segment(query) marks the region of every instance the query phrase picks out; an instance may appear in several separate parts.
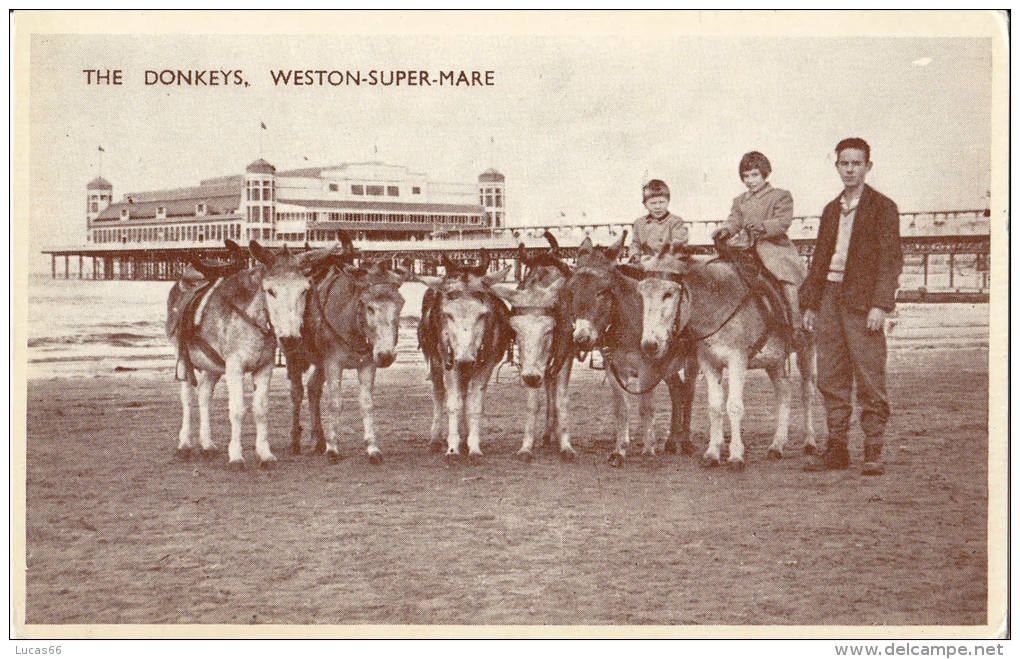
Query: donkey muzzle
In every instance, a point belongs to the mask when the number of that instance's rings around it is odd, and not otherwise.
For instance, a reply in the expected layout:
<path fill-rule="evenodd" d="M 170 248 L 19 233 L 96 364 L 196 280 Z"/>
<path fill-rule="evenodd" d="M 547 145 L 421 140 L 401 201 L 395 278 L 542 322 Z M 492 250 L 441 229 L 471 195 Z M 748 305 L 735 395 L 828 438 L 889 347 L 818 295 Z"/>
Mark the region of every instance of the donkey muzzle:
<path fill-rule="evenodd" d="M 535 374 L 525 374 L 527 375 L 522 375 L 522 379 L 525 385 L 531 388 L 535 388 L 539 387 L 542 383 L 542 376 Z"/>
<path fill-rule="evenodd" d="M 388 352 L 380 352 L 375 355 L 375 362 L 377 367 L 385 368 L 391 365 L 395 360 L 395 354 L 392 352 L 386 351 Z"/>
<path fill-rule="evenodd" d="M 661 349 L 661 345 L 658 341 L 647 339 L 641 341 L 641 349 L 646 356 L 654 358 L 659 356 Z"/>

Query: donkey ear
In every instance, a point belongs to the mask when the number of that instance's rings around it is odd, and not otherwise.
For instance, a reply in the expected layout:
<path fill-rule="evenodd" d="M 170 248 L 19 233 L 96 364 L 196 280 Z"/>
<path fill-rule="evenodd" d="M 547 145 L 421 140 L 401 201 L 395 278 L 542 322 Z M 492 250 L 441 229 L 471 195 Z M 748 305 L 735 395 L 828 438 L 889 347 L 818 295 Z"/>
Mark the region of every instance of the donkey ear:
<path fill-rule="evenodd" d="M 498 282 L 502 282 L 512 269 L 512 266 L 507 266 L 499 271 L 488 274 L 483 276 L 482 279 L 485 284 L 490 286 Z"/>
<path fill-rule="evenodd" d="M 551 253 L 555 255 L 558 252 L 559 248 L 558 242 L 553 234 L 547 229 L 543 235 L 545 239 L 549 242 L 550 246 Z"/>
<path fill-rule="evenodd" d="M 608 254 L 611 260 L 616 260 L 622 248 L 628 232 L 624 230 L 619 238 L 613 245 L 608 248 Z"/>
<path fill-rule="evenodd" d="M 252 240 L 249 245 L 249 251 L 254 258 L 267 267 L 271 267 L 274 262 L 274 256 L 269 250 L 262 246 L 257 241 Z"/>
<path fill-rule="evenodd" d="M 243 248 L 234 241 L 230 239 L 225 239 L 224 243 L 229 252 L 231 256 L 236 255 L 244 251 Z"/>
<path fill-rule="evenodd" d="M 591 240 L 590 236 L 586 236 L 584 240 L 580 244 L 578 248 L 580 253 L 590 253 L 594 250 L 594 246 Z"/>
<path fill-rule="evenodd" d="M 517 285 L 510 283 L 493 283 L 490 287 L 493 292 L 504 301 L 510 304 L 514 295 L 518 292 Z"/>
<path fill-rule="evenodd" d="M 291 257 L 291 253 L 287 245 L 285 243 L 283 247 L 278 256 L 285 259 L 289 259 Z"/>
<path fill-rule="evenodd" d="M 617 266 L 617 269 L 624 275 L 633 279 L 640 280 L 644 279 L 647 273 L 641 268 L 635 267 L 631 265 L 623 264 Z"/>

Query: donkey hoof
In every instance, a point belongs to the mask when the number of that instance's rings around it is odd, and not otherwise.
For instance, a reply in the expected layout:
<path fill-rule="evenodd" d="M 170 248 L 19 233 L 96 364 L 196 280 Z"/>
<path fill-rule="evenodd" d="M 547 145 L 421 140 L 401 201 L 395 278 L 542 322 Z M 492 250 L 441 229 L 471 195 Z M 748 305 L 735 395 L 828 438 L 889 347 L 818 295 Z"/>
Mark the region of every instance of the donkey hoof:
<path fill-rule="evenodd" d="M 449 464 L 453 464 L 459 461 L 462 455 L 457 451 L 448 449 L 443 455 L 444 461 Z"/>
<path fill-rule="evenodd" d="M 576 451 L 573 448 L 569 447 L 561 449 L 559 453 L 561 459 L 565 462 L 572 462 L 576 459 L 577 455 Z"/>
<path fill-rule="evenodd" d="M 383 463 L 383 457 L 381 453 L 377 451 L 368 454 L 368 460 L 370 464 L 375 465 L 379 465 Z"/>
<path fill-rule="evenodd" d="M 201 449 L 201 457 L 205 460 L 212 460 L 217 456 L 218 452 L 215 446 L 210 447 Z"/>
<path fill-rule="evenodd" d="M 779 450 L 774 448 L 770 448 L 767 453 L 767 460 L 781 460 L 783 456 L 782 452 Z"/>
<path fill-rule="evenodd" d="M 553 442 L 553 436 L 551 432 L 547 432 L 543 435 L 541 445 L 544 446 L 550 446 Z"/>
<path fill-rule="evenodd" d="M 472 465 L 480 465 L 483 461 L 483 454 L 479 452 L 474 452 L 468 454 L 468 463 Z"/>
<path fill-rule="evenodd" d="M 339 452 L 335 451 L 327 451 L 326 455 L 328 463 L 332 464 L 336 464 L 340 462 L 342 458 Z"/>
<path fill-rule="evenodd" d="M 612 453 L 608 460 L 608 464 L 613 467 L 618 468 L 622 467 L 624 462 L 624 456 L 619 453 Z"/>
<path fill-rule="evenodd" d="M 695 453 L 695 448 L 693 442 L 688 439 L 684 439 L 680 444 L 680 453 L 684 456 L 693 456 Z"/>
<path fill-rule="evenodd" d="M 665 444 L 663 449 L 664 453 L 671 454 L 677 452 L 677 443 L 671 438 L 666 440 Z"/>
<path fill-rule="evenodd" d="M 531 463 L 534 458 L 534 454 L 529 450 L 522 450 L 517 453 L 518 459 L 525 463 Z"/>
<path fill-rule="evenodd" d="M 277 460 L 274 456 L 267 459 L 260 460 L 259 465 L 260 469 L 265 470 L 271 470 L 276 466 Z"/>
<path fill-rule="evenodd" d="M 727 464 L 728 468 L 732 471 L 736 472 L 740 472 L 744 471 L 745 467 L 745 462 L 741 459 L 733 460 L 735 459 L 730 459 Z"/>
<path fill-rule="evenodd" d="M 708 469 L 718 467 L 721 465 L 719 458 L 707 456 L 703 456 L 700 462 L 701 467 Z"/>
<path fill-rule="evenodd" d="M 432 453 L 439 453 L 443 451 L 445 445 L 441 442 L 429 442 L 429 451 Z"/>
<path fill-rule="evenodd" d="M 804 448 L 805 455 L 815 455 L 817 451 L 816 446 L 812 444 L 807 444 Z"/>
<path fill-rule="evenodd" d="M 228 462 L 228 469 L 239 472 L 244 471 L 246 467 L 245 463 L 243 459 L 239 459 L 237 460 L 232 460 Z"/>
<path fill-rule="evenodd" d="M 178 447 L 176 450 L 176 457 L 181 460 L 185 461 L 189 461 L 192 456 L 192 451 L 190 447 Z"/>
<path fill-rule="evenodd" d="M 326 453 L 327 447 L 325 441 L 318 441 L 315 446 L 314 450 L 312 454 L 319 455 Z"/>

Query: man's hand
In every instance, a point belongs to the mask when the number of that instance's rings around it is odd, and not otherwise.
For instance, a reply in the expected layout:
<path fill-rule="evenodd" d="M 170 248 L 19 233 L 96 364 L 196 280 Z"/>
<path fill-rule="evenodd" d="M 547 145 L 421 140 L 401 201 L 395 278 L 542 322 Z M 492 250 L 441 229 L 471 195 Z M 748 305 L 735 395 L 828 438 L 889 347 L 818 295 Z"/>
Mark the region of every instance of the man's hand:
<path fill-rule="evenodd" d="M 872 307 L 869 312 L 866 321 L 866 328 L 871 331 L 879 331 L 883 329 L 886 315 L 886 312 L 882 309 L 876 307 Z"/>
<path fill-rule="evenodd" d="M 802 320 L 803 328 L 809 332 L 813 332 L 815 323 L 816 313 L 815 311 L 810 309 L 804 311 L 802 315 Z"/>

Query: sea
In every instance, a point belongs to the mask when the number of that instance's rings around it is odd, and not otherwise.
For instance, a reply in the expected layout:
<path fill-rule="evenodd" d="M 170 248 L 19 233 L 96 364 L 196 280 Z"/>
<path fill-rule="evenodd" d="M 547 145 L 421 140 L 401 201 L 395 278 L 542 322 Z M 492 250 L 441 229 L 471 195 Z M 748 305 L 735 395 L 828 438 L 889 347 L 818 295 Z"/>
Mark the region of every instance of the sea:
<path fill-rule="evenodd" d="M 177 352 L 165 338 L 166 299 L 174 282 L 164 281 L 145 281 L 54 279 L 47 273 L 29 275 L 27 321 L 27 377 L 32 378 L 97 375 L 146 370 L 173 369 Z M 398 342 L 397 362 L 411 362 L 419 360 L 416 331 L 425 286 L 413 283 L 402 286 L 401 292 L 405 299 Z"/>
<path fill-rule="evenodd" d="M 101 375 L 137 371 L 172 369 L 176 358 L 175 350 L 167 341 L 165 335 L 166 301 L 172 282 L 154 281 L 105 281 L 52 279 L 48 273 L 29 275 L 27 326 L 27 377 L 34 378 Z M 887 326 L 890 350 L 987 347 L 989 330 L 989 304 L 900 304 Z M 424 286 L 413 282 L 400 288 L 405 299 L 398 343 L 398 363 L 420 363 L 422 358 L 417 348 L 416 330 Z"/>

